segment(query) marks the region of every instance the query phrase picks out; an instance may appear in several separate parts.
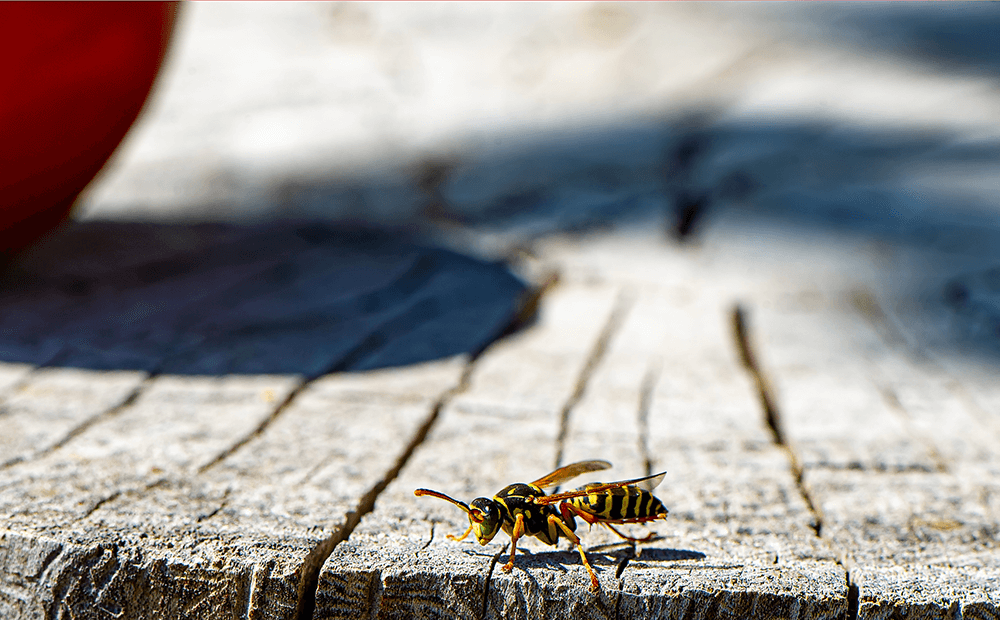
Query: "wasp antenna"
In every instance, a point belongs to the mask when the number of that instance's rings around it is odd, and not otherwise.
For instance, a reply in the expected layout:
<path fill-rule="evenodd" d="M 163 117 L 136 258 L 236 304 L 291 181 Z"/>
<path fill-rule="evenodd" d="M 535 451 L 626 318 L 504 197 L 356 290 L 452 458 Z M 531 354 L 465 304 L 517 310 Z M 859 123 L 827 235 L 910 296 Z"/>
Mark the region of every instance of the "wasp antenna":
<path fill-rule="evenodd" d="M 427 489 L 419 488 L 414 491 L 414 496 L 430 496 L 445 500 L 455 505 L 468 514 L 471 514 L 470 507 L 465 503 L 450 497 L 442 493 Z"/>

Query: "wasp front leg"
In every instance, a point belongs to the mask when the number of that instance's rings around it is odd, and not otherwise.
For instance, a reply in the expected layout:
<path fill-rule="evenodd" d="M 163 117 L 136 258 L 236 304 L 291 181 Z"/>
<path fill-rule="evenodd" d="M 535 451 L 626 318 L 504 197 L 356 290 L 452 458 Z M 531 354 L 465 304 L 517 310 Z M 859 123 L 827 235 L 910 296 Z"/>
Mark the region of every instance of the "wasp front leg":
<path fill-rule="evenodd" d="M 450 540 L 457 541 L 461 541 L 465 539 L 469 535 L 473 528 L 473 524 L 472 526 L 471 522 L 469 526 L 462 535 L 458 536 L 453 535 L 449 534 L 446 537 Z"/>
<path fill-rule="evenodd" d="M 516 516 L 514 525 L 511 534 L 511 553 L 509 561 L 502 567 L 502 572 L 508 572 L 512 570 L 516 553 L 518 539 L 523 535 L 525 530 L 524 523 L 524 515 L 519 513 Z"/>

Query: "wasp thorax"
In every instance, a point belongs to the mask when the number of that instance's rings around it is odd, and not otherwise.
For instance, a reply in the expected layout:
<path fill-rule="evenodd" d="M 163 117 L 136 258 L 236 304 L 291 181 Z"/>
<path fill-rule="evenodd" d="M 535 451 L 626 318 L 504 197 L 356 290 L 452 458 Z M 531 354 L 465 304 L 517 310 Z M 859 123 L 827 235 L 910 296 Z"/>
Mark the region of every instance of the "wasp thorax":
<path fill-rule="evenodd" d="M 488 544 L 500 530 L 501 522 L 501 510 L 494 500 L 486 498 L 477 498 L 471 502 L 469 515 L 474 535 L 482 546 Z"/>

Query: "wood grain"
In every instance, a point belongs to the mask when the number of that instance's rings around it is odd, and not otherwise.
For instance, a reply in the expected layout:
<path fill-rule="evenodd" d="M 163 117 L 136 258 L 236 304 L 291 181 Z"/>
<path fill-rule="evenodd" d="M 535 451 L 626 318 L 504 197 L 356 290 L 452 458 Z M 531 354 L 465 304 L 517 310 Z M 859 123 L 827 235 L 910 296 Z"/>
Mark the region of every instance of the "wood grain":
<path fill-rule="evenodd" d="M 302 595 L 302 565 L 313 549 L 335 533 L 362 497 L 393 466 L 395 459 L 430 414 L 441 393 L 454 388 L 465 366 L 460 359 L 444 363 L 364 376 L 333 376 L 311 384 L 260 433 L 254 433 L 298 385 L 296 379 L 276 377 L 232 377 L 224 380 L 166 376 L 155 379 L 133 405 L 87 429 L 51 455 L 4 470 L 3 599 L 5 617 L 55 616 L 64 613 L 93 618 L 101 608 L 128 617 L 207 617 L 294 618 Z M 251 436 L 239 450 L 216 462 L 236 438 Z"/>
<path fill-rule="evenodd" d="M 612 313 L 618 291 L 610 286 L 558 286 L 547 297 L 537 324 L 531 329 L 490 348 L 475 364 L 467 388 L 446 406 L 426 442 L 420 446 L 399 478 L 379 497 L 374 512 L 365 517 L 349 539 L 336 548 L 321 573 L 317 597 L 316 618 L 354 617 L 368 614 L 376 617 L 445 616 L 459 617 L 561 615 L 580 612 L 590 599 L 568 594 L 574 591 L 587 598 L 587 578 L 578 558 L 568 551 L 554 551 L 532 540 L 522 543 L 513 573 L 505 575 L 493 569 L 493 561 L 507 541 L 502 533 L 485 549 L 470 539 L 457 543 L 446 539 L 445 534 L 461 534 L 469 522 L 460 510 L 440 500 L 412 496 L 416 487 L 432 488 L 469 502 L 475 496 L 489 496 L 511 482 L 535 480 L 553 468 L 563 406 L 573 395 L 590 352 Z"/>
<path fill-rule="evenodd" d="M 980 422 L 954 384 L 962 382 L 880 336 L 856 304 L 857 291 L 847 290 L 818 306 L 759 310 L 759 346 L 780 395 L 782 418 L 793 451 L 802 456 L 804 487 L 822 516 L 822 532 L 850 571 L 852 583 L 859 589 L 859 618 L 907 617 L 938 618 L 995 613 L 1000 566 L 995 559 L 995 533 L 1000 525 L 1000 515 L 989 498 L 997 492 L 995 430 Z"/>

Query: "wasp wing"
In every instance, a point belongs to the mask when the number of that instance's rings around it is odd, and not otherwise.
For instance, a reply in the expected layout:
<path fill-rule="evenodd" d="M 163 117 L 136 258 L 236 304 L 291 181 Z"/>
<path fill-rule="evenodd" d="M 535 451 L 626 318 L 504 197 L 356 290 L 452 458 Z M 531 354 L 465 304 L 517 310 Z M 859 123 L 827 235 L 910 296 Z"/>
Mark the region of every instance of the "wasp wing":
<path fill-rule="evenodd" d="M 646 491 L 651 491 L 662 483 L 667 472 L 665 471 L 661 473 L 625 482 L 629 486 L 635 486 L 640 489 Z"/>
<path fill-rule="evenodd" d="M 533 482 L 531 484 L 540 488 L 548 488 L 557 486 L 566 481 L 585 473 L 595 471 L 610 469 L 611 463 L 601 460 L 590 460 L 573 463 L 560 468 Z"/>
<path fill-rule="evenodd" d="M 533 499 L 534 503 L 545 505 L 555 503 L 564 500 L 596 493 L 601 493 L 612 489 L 633 486 L 646 491 L 650 491 L 661 483 L 665 476 L 666 472 L 635 479 L 606 483 L 594 483 L 586 485 L 579 489 L 545 496 Z"/>

